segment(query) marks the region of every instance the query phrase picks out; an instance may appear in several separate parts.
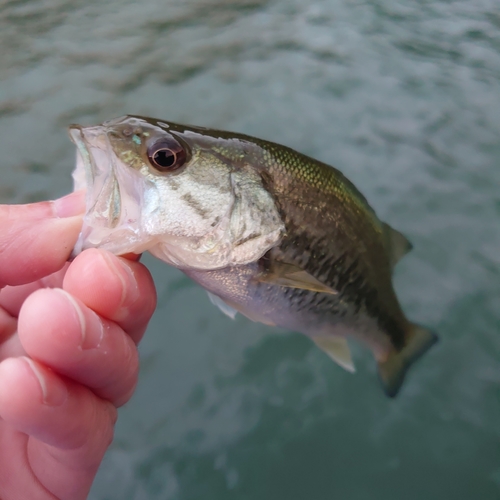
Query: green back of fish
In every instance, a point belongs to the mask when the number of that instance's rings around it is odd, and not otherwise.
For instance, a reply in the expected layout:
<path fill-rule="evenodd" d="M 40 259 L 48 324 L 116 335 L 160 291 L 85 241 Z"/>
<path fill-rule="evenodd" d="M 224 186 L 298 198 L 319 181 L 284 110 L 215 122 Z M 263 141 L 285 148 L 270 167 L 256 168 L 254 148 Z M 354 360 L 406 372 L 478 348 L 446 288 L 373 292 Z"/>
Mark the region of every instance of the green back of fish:
<path fill-rule="evenodd" d="M 344 294 L 344 300 L 351 300 L 380 321 L 382 328 L 388 330 L 395 344 L 402 344 L 402 335 L 407 323 L 402 313 L 392 287 L 390 253 L 387 247 L 384 226 L 361 193 L 341 172 L 332 167 L 285 147 L 264 141 L 255 141 L 256 148 L 249 145 L 243 158 L 234 159 L 244 168 L 245 163 L 259 167 L 267 189 L 272 193 L 285 224 L 286 234 L 278 250 L 273 253 L 275 257 L 299 266 L 322 282 Z M 223 148 L 220 153 L 231 156 L 230 148 Z"/>
<path fill-rule="evenodd" d="M 286 147 L 240 134 L 170 124 L 171 130 L 196 135 L 197 146 L 208 149 L 237 169 L 258 169 L 266 188 L 273 196 L 285 226 L 286 232 L 279 246 L 269 251 L 265 258 L 298 268 L 335 292 L 339 301 L 349 305 L 349 314 L 370 317 L 376 322 L 378 333 L 386 337 L 385 344 L 391 346 L 378 360 L 380 377 L 387 395 L 394 396 L 399 389 L 409 366 L 438 339 L 433 333 L 408 321 L 402 311 L 392 286 L 392 270 L 395 264 L 412 247 L 404 236 L 379 220 L 365 198 L 351 182 L 338 170 Z M 319 295 L 310 288 L 309 294 Z"/>

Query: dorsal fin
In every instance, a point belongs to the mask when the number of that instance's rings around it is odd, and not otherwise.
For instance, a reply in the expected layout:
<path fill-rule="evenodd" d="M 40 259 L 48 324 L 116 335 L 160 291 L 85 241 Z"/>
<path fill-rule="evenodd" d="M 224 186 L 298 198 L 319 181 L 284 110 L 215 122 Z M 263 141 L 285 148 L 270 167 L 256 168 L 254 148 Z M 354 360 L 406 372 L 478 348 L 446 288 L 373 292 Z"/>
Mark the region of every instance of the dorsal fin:
<path fill-rule="evenodd" d="M 412 249 L 412 245 L 409 241 L 404 235 L 387 224 L 382 222 L 386 245 L 389 255 L 389 259 L 392 270 L 398 261 Z"/>
<path fill-rule="evenodd" d="M 332 358 L 339 365 L 346 370 L 352 373 L 355 372 L 355 368 L 347 341 L 343 338 L 330 336 L 311 336 L 312 340 L 316 343 L 316 345 Z"/>

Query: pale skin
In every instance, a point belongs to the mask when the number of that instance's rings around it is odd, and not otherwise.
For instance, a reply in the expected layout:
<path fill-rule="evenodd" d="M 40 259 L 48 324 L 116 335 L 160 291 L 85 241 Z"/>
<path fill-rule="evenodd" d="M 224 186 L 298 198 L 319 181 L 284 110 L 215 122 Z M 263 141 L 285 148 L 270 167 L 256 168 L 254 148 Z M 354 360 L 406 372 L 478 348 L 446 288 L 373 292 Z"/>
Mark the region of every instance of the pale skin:
<path fill-rule="evenodd" d="M 57 201 L 15 206 L 0 205 L 0 500 L 80 500 L 86 498 L 104 454 L 112 440 L 117 408 L 129 400 L 136 385 L 139 365 L 137 347 L 156 305 L 156 295 L 152 278 L 144 266 L 130 258 L 117 257 L 105 251 L 94 249 L 83 252 L 71 263 L 66 263 L 80 229 L 83 203 L 81 192 Z"/>

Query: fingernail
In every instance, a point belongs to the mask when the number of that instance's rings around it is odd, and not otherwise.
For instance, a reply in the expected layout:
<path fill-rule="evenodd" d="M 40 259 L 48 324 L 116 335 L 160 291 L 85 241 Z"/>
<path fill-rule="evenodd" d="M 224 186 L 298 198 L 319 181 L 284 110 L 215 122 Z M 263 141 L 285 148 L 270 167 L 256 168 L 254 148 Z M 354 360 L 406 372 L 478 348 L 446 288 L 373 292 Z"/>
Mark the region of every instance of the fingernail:
<path fill-rule="evenodd" d="M 80 325 L 81 335 L 81 348 L 84 350 L 96 348 L 100 345 L 104 332 L 103 324 L 97 314 L 90 310 L 88 310 L 86 316 L 80 306 L 73 296 L 64 290 L 60 289 L 53 289 L 63 295 L 64 295 L 75 311 L 77 317 Z"/>
<path fill-rule="evenodd" d="M 104 334 L 104 326 L 101 320 L 95 312 L 89 311 L 90 318 L 88 318 L 87 325 L 86 329 L 82 331 L 82 343 L 81 345 L 83 350 L 87 350 L 94 349 L 99 347 L 102 341 Z"/>
<path fill-rule="evenodd" d="M 42 393 L 43 403 L 49 406 L 61 406 L 66 400 L 68 396 L 68 392 L 65 386 L 61 381 L 55 379 L 48 383 L 42 371 L 30 358 L 26 357 L 20 357 L 28 366 L 38 381 Z"/>
<path fill-rule="evenodd" d="M 123 314 L 129 313 L 124 305 L 126 301 L 128 306 L 129 305 L 139 298 L 139 290 L 137 281 L 133 272 L 129 265 L 122 261 L 118 258 L 107 252 L 101 252 L 101 255 L 110 269 L 118 278 L 122 284 L 122 295 L 120 305 L 123 310 Z M 115 317 L 119 319 L 121 312 L 118 310 Z"/>
<path fill-rule="evenodd" d="M 53 201 L 52 203 L 55 215 L 60 218 L 66 218 L 71 217 L 85 213 L 85 190 L 80 190 Z"/>

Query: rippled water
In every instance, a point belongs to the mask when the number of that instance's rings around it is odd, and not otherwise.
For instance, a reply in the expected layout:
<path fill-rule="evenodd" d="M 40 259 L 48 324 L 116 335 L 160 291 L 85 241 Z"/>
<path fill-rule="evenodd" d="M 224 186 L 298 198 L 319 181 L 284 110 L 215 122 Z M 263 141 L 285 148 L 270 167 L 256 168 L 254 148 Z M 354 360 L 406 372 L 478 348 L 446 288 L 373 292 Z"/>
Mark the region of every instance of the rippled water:
<path fill-rule="evenodd" d="M 143 364 L 138 393 L 122 411 L 116 435 L 90 496 L 92 500 L 189 499 L 303 500 L 500 499 L 500 6 L 497 0 L 440 1 L 394 0 L 200 0 L 168 1 L 84 0 L 10 1 L 0 1 L 0 202 L 21 202 L 56 197 L 70 190 L 74 152 L 64 129 L 70 121 L 88 124 L 129 113 L 238 131 L 280 142 L 339 167 L 366 195 L 381 217 L 410 236 L 415 250 L 397 266 L 396 287 L 409 317 L 438 331 L 442 341 L 413 369 L 399 398 L 388 401 L 378 387 L 374 364 L 366 352 L 356 349 L 357 375 L 346 374 L 298 333 L 276 335 L 271 328 L 238 317 L 233 323 L 212 306 L 203 291 L 174 269 L 146 257 L 159 289 L 160 305 L 141 348 Z"/>

